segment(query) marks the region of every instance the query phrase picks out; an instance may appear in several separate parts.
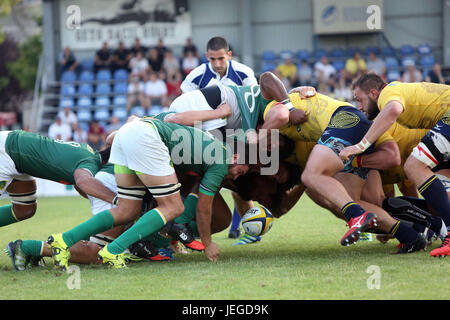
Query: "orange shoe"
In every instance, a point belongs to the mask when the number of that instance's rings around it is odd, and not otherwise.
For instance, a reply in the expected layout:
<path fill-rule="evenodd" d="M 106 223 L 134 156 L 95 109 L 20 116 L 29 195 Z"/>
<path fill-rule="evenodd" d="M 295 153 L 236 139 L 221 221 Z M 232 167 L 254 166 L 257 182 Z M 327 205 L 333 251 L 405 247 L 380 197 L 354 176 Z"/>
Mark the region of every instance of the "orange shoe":
<path fill-rule="evenodd" d="M 449 232 L 443 242 L 441 246 L 435 249 L 430 252 L 430 255 L 434 257 L 438 257 L 450 255 L 450 232 Z"/>
<path fill-rule="evenodd" d="M 369 212 L 364 212 L 363 214 L 357 217 L 350 219 L 348 223 L 349 230 L 344 236 L 341 240 L 341 245 L 345 246 L 349 246 L 351 244 L 356 243 L 360 239 L 361 233 L 372 227 L 377 227 L 376 220 L 376 214 Z"/>

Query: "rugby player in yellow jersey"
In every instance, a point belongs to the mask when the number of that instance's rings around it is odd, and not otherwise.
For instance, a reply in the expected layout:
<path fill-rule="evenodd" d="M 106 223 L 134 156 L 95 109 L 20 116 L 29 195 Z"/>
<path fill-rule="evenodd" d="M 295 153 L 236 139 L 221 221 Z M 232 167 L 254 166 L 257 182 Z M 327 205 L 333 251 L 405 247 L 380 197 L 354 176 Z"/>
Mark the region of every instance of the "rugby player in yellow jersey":
<path fill-rule="evenodd" d="M 450 202 L 444 186 L 433 172 L 432 169 L 438 166 L 444 169 L 450 169 L 450 86 L 446 85 L 423 82 L 417 83 L 403 83 L 395 81 L 388 84 L 383 81 L 381 77 L 373 73 L 368 73 L 357 79 L 353 85 L 354 95 L 363 110 L 368 114 L 371 119 L 377 118 L 375 122 L 359 142 L 342 150 L 340 154 L 341 159 L 345 160 L 352 156 L 360 154 L 369 147 L 374 141 L 391 127 L 393 123 L 397 122 L 409 128 L 420 128 L 429 130 L 412 152 L 406 161 L 404 168 L 406 175 L 413 183 L 420 193 L 441 217 L 448 229 L 448 234 L 442 245 L 430 252 L 431 257 L 450 255 Z"/>
<path fill-rule="evenodd" d="M 300 125 L 294 125 L 289 122 L 289 113 L 283 105 L 272 103 L 267 106 L 264 115 L 265 121 L 261 129 L 279 129 L 281 133 L 294 140 L 317 141 L 309 157 L 301 178 L 302 183 L 308 188 L 341 209 L 349 225 L 349 230 L 341 240 L 341 245 L 348 245 L 358 241 L 361 233 L 376 225 L 376 214 L 363 209 L 354 199 L 359 199 L 367 171 L 359 170 L 363 180 L 355 174 L 345 176 L 345 180 L 338 181 L 336 174 L 342 171 L 349 172 L 355 171 L 351 164 L 351 159 L 343 163 L 338 154 L 345 147 L 353 144 L 364 136 L 371 124 L 364 114 L 348 103 L 336 100 L 321 94 L 317 94 L 313 97 L 303 100 L 295 93 L 290 93 L 289 98 L 294 110 L 304 110 L 309 119 Z M 413 246 L 423 241 L 415 231 L 400 221 L 396 221 L 390 231 L 403 243 L 407 243 Z M 387 213 L 379 207 L 367 202 L 361 201 L 359 202 L 372 211 Z M 263 131 L 260 135 L 260 142 L 266 137 Z M 386 160 L 399 159 L 399 157 L 386 157 Z M 391 147 L 397 147 L 394 142 Z M 398 153 L 398 147 L 394 152 Z"/>

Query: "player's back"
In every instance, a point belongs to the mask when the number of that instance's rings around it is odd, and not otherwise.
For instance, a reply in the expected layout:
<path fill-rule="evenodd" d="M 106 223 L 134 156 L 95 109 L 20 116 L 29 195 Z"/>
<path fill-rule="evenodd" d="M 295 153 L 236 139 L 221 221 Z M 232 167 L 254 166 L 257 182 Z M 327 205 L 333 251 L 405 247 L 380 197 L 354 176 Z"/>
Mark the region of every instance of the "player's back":
<path fill-rule="evenodd" d="M 402 114 L 398 117 L 397 121 L 404 126 L 410 128 L 414 128 L 431 129 L 442 117 L 450 108 L 450 86 L 448 85 L 424 82 L 414 83 L 405 83 L 394 81 L 385 86 L 380 93 L 378 100 L 378 107 L 381 111 L 390 101 L 399 101 L 403 106 L 404 110 Z"/>
<path fill-rule="evenodd" d="M 14 162 L 18 171 L 32 176 L 58 182 L 74 184 L 74 172 L 79 168 L 84 168 L 90 170 L 93 175 L 101 168 L 101 159 L 99 153 L 86 144 L 71 141 L 67 142 L 56 140 L 34 133 L 17 130 L 9 133 L 6 143 L 6 150 Z"/>

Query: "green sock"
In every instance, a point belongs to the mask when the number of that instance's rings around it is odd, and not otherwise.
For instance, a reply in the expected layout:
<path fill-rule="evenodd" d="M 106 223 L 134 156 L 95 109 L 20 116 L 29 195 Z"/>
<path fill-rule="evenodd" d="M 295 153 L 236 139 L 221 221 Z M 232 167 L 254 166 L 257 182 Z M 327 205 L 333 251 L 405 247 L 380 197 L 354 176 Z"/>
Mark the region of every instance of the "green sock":
<path fill-rule="evenodd" d="M 159 232 L 156 232 L 144 238 L 147 240 L 151 241 L 156 248 L 167 248 L 170 244 L 170 242 L 171 240 L 160 235 Z"/>
<path fill-rule="evenodd" d="M 87 239 L 92 235 L 108 230 L 112 228 L 114 224 L 114 219 L 112 215 L 109 210 L 105 210 L 95 215 L 90 219 L 86 221 L 72 229 L 62 234 L 63 238 L 68 247 L 70 247 L 80 240 Z"/>
<path fill-rule="evenodd" d="M 127 248 L 134 243 L 161 229 L 165 224 L 165 217 L 164 219 L 157 208 L 151 210 L 146 213 L 130 228 L 108 245 L 108 251 L 113 254 L 119 254 L 123 252 Z"/>
<path fill-rule="evenodd" d="M 178 217 L 174 220 L 176 223 L 185 224 L 190 222 L 194 217 L 196 213 L 196 208 L 198 200 L 198 195 L 193 193 L 191 193 L 185 198 L 184 203 L 184 205 L 185 209 L 182 215 Z"/>
<path fill-rule="evenodd" d="M 198 227 L 196 221 L 192 220 L 189 223 L 189 227 L 190 227 L 193 233 L 194 237 L 198 237 L 200 236 L 199 234 Z"/>
<path fill-rule="evenodd" d="M 12 224 L 18 222 L 18 221 L 14 215 L 12 208 L 12 205 L 6 205 L 0 207 L 0 227 Z"/>
<path fill-rule="evenodd" d="M 33 240 L 23 240 L 22 243 L 21 247 L 24 253 L 35 257 L 40 257 L 42 253 L 43 243 L 43 241 Z"/>

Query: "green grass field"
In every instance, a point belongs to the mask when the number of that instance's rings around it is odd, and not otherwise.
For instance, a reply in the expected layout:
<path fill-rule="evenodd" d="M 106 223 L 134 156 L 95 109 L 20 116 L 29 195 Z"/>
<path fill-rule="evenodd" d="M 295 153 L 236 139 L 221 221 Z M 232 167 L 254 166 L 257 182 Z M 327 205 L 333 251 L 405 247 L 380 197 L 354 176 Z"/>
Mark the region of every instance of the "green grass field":
<path fill-rule="evenodd" d="M 436 259 L 429 256 L 429 251 L 403 255 L 393 255 L 397 241 L 392 241 L 384 245 L 375 240 L 371 242 L 366 241 L 350 247 L 342 247 L 338 242 L 347 229 L 344 222 L 314 204 L 305 195 L 293 210 L 280 219 L 276 219 L 271 230 L 260 243 L 246 246 L 232 246 L 233 240 L 227 238 L 227 231 L 214 235 L 212 239 L 220 245 L 221 253 L 218 263 L 210 263 L 202 253 L 194 252 L 187 255 L 176 255 L 176 260 L 168 262 L 140 262 L 130 264 L 127 270 L 113 270 L 100 266 L 80 266 L 80 289 L 69 289 L 67 282 L 72 279 L 71 274 L 58 272 L 53 269 L 51 258 L 46 258 L 46 267 L 17 272 L 12 270 L 10 259 L 3 251 L 0 255 L 0 299 L 79 300 L 111 299 L 192 300 L 284 300 L 325 299 L 330 300 L 377 299 L 446 299 L 448 292 L 450 259 Z M 89 201 L 82 198 L 39 198 L 38 211 L 32 219 L 2 228 L 0 234 L 0 245 L 3 249 L 10 241 L 18 239 L 46 239 L 50 233 L 65 231 L 90 217 Z M 230 203 L 230 193 L 225 192 L 226 199 Z M 373 276 L 378 276 L 379 282 L 372 282 Z M 367 272 L 376 267 L 377 273 Z M 439 245 L 440 241 L 433 244 L 433 248 Z M 369 284 L 379 284 L 375 288 Z"/>

